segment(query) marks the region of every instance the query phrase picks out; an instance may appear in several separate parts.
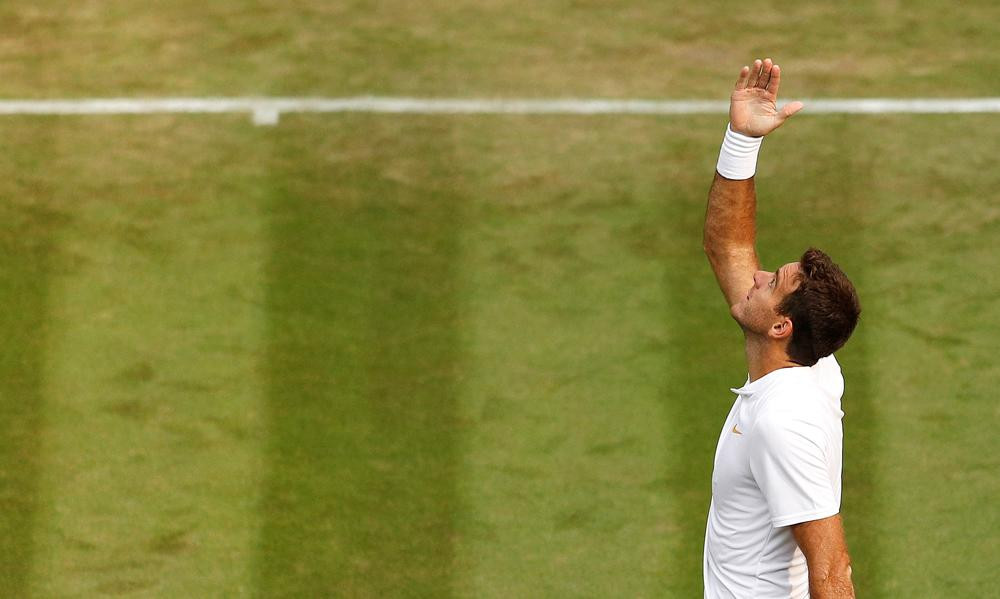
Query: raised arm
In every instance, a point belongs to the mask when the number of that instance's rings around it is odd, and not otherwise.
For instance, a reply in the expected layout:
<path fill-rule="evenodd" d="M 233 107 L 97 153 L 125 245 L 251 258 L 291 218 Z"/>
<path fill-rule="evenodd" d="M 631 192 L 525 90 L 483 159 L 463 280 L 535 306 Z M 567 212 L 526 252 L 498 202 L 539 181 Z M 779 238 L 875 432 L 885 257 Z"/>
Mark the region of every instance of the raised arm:
<path fill-rule="evenodd" d="M 704 248 L 729 307 L 737 304 L 752 286 L 754 273 L 759 269 L 759 261 L 756 251 L 756 196 L 753 177 L 755 171 L 757 150 L 763 137 L 781 125 L 785 120 L 803 107 L 802 102 L 793 102 L 778 110 L 776 106 L 777 95 L 780 82 L 780 68 L 769 59 L 755 60 L 752 66 L 743 66 L 731 96 L 730 123 L 722 149 L 714 180 L 710 190 L 704 229 Z"/>

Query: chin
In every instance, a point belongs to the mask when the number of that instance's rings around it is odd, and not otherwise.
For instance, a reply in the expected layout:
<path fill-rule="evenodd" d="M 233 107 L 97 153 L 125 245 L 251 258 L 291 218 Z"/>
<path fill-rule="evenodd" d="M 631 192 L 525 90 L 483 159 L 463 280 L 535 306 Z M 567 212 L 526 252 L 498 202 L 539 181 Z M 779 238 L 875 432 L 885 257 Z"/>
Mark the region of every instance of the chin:
<path fill-rule="evenodd" d="M 732 317 L 745 333 L 759 333 L 760 325 L 754 326 L 755 322 L 753 316 L 749 311 L 749 307 L 744 301 L 731 307 L 730 312 Z"/>
<path fill-rule="evenodd" d="M 742 326 L 744 326 L 744 320 L 743 316 L 745 312 L 745 302 L 740 302 L 730 307 L 730 313 L 733 319 Z"/>

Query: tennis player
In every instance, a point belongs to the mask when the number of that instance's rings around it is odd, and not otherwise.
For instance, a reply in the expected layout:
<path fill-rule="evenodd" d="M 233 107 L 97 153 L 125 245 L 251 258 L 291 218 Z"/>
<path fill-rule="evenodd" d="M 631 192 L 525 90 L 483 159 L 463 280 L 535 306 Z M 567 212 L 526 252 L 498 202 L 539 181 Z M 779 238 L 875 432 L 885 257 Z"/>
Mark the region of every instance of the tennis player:
<path fill-rule="evenodd" d="M 861 310 L 852 282 L 826 254 L 814 248 L 772 272 L 761 270 L 756 249 L 756 197 L 754 179 L 758 152 L 763 138 L 804 107 L 800 101 L 776 108 L 781 71 L 767 58 L 743 67 L 731 96 L 730 118 L 709 196 L 704 229 L 704 248 L 733 317 L 743 330 L 749 375 L 745 385 L 732 390 L 737 396 L 720 435 L 715 458 L 704 554 L 705 598 L 854 598 L 851 568 L 840 513 L 841 489 L 843 376 L 833 353 L 843 346 L 855 328 Z"/>

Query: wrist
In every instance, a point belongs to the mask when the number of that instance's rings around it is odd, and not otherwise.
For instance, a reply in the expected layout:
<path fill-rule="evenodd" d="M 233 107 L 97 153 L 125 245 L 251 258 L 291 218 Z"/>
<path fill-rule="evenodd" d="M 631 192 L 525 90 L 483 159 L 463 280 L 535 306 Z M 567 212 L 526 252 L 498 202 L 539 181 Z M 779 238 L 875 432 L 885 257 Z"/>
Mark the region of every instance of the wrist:
<path fill-rule="evenodd" d="M 727 125 L 727 129 L 721 148 L 716 170 L 723 177 L 727 179 L 740 180 L 749 179 L 755 175 L 757 158 L 763 137 L 752 137 L 733 131 L 731 125 Z"/>

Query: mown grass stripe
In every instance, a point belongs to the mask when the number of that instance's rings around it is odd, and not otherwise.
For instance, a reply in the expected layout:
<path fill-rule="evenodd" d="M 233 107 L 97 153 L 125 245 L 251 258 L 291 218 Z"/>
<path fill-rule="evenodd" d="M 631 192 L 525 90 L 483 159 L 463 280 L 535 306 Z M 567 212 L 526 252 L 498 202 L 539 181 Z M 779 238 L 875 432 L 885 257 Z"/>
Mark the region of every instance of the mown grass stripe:
<path fill-rule="evenodd" d="M 669 523 L 662 508 L 670 500 L 662 483 L 665 429 L 659 406 L 664 383 L 660 367 L 665 355 L 663 317 L 660 183 L 647 178 L 663 160 L 661 132 L 646 129 L 640 119 L 569 122 L 559 118 L 530 119 L 504 118 L 488 121 L 463 121 L 462 168 L 478 192 L 463 236 L 464 360 L 461 400 L 466 429 L 463 438 L 462 512 L 456 585 L 464 597 L 655 596 Z"/>
<path fill-rule="evenodd" d="M 73 220 L 57 236 L 58 271 L 53 275 L 51 310 L 53 322 L 45 373 L 43 512 L 34 534 L 39 547 L 32 583 L 42 596 L 88 596 L 133 593 L 167 596 L 238 595 L 245 592 L 254 529 L 259 401 L 255 376 L 259 317 L 260 259 L 253 163 L 247 152 L 254 131 L 240 124 L 233 133 L 230 120 L 208 128 L 167 116 L 131 123 L 110 119 L 64 119 L 59 147 L 48 174 L 61 183 L 56 204 Z M 224 182 L 215 178 L 223 166 L 229 176 Z"/>
<path fill-rule="evenodd" d="M 714 129 L 694 127 L 673 142 L 673 151 L 707 165 L 699 174 L 679 169 L 665 197 L 670 221 L 669 251 L 673 265 L 665 280 L 665 292 L 670 299 L 671 358 L 666 366 L 673 393 L 667 399 L 667 418 L 672 424 L 672 459 L 669 481 L 676 500 L 673 520 L 677 526 L 665 579 L 665 591 L 668 596 L 693 596 L 702 593 L 702 554 L 706 519 L 711 497 L 711 478 L 714 452 L 722 424 L 734 399 L 728 388 L 741 385 L 747 375 L 742 333 L 732 320 L 701 248 L 702 221 L 715 154 Z M 855 281 L 864 300 L 867 279 L 861 229 L 871 200 L 872 148 L 865 143 L 862 124 L 847 122 L 844 117 L 832 117 L 841 131 L 856 141 L 856 151 L 844 154 L 840 144 L 822 141 L 828 123 L 802 121 L 775 135 L 761 157 L 757 178 L 758 206 L 758 250 L 765 270 L 797 259 L 809 244 L 828 251 Z M 840 353 L 848 390 L 843 400 L 845 416 L 844 516 L 850 539 L 856 540 L 855 560 L 866 569 L 859 577 L 860 584 L 869 584 L 881 558 L 879 540 L 867 531 L 879 517 L 875 500 L 878 421 L 871 407 L 866 334 L 864 326 Z"/>
<path fill-rule="evenodd" d="M 779 264 L 796 259 L 808 244 L 824 249 L 844 270 L 855 285 L 861 299 L 863 311 L 861 322 L 846 346 L 837 353 L 846 384 L 842 400 L 844 440 L 841 513 L 854 566 L 854 581 L 859 595 L 892 597 L 885 587 L 883 574 L 887 563 L 884 500 L 885 489 L 883 437 L 885 433 L 874 384 L 873 337 L 879 321 L 865 308 L 877 302 L 878 285 L 867 239 L 870 234 L 872 208 L 881 202 L 877 189 L 881 151 L 871 135 L 872 124 L 843 116 L 832 117 L 829 123 L 796 123 L 797 130 L 789 129 L 770 162 L 770 176 L 762 181 L 761 202 L 767 214 L 762 235 L 773 238 L 763 247 Z M 836 141 L 827 138 L 831 128 L 839 131 Z M 786 226 L 792 214 L 796 220 L 796 226 Z M 851 147 L 850 153 L 843 150 L 845 142 Z M 782 198 L 780 204 L 769 198 Z"/>
<path fill-rule="evenodd" d="M 54 134 L 45 122 L 14 126 L 8 123 L 3 128 L 3 142 L 30 137 L 36 141 L 34 148 L 4 149 L 7 157 L 0 167 L 3 201 L 0 205 L 0 217 L 5 225 L 0 235 L 0 328 L 0 449 L 0 595 L 12 597 L 31 597 L 30 578 L 37 550 L 35 535 L 39 505 L 39 479 L 42 463 L 40 438 L 44 398 L 43 383 L 46 347 L 50 324 L 49 312 L 51 256 L 54 234 L 63 221 L 50 205 L 52 187 L 33 166 L 42 160 Z"/>
<path fill-rule="evenodd" d="M 711 496 L 711 479 L 714 452 L 720 429 L 733 400 L 728 388 L 743 382 L 746 372 L 741 336 L 729 317 L 702 249 L 701 236 L 708 187 L 711 181 L 718 137 L 716 120 L 705 120 L 692 123 L 668 142 L 666 151 L 671 158 L 664 165 L 672 184 L 664 187 L 662 200 L 665 212 L 665 259 L 670 266 L 661 282 L 668 310 L 663 317 L 668 336 L 668 353 L 663 365 L 665 379 L 670 383 L 663 397 L 664 425 L 669 431 L 668 442 L 669 459 L 665 474 L 665 484 L 671 497 L 669 516 L 672 525 L 661 583 L 661 595 L 669 597 L 693 597 L 702 595 L 702 554 L 706 520 Z M 692 169 L 691 164 L 703 164 L 705 169 Z M 760 161 L 766 164 L 766 153 Z"/>
<path fill-rule="evenodd" d="M 982 117 L 968 116 L 959 118 L 936 117 L 914 122 L 896 117 L 882 117 L 879 127 L 896 132 L 878 142 L 868 220 L 862 234 L 870 288 L 864 329 L 870 340 L 869 358 L 874 411 L 883 423 L 877 438 L 880 461 L 873 503 L 878 507 L 878 518 L 870 522 L 870 537 L 877 539 L 878 567 L 866 575 L 881 598 L 926 595 L 973 597 L 993 595 L 1000 580 L 995 558 L 1000 538 L 1000 514 L 995 506 L 1000 487 L 996 432 L 1000 419 L 995 400 L 1000 368 L 995 358 L 996 340 L 1000 335 L 996 298 L 1000 295 L 1000 280 L 995 271 L 1000 233 L 993 153 L 983 150 L 1000 137 L 1000 124 Z M 920 141 L 931 136 L 944 142 L 926 147 Z"/>
<path fill-rule="evenodd" d="M 351 116 L 326 127 L 313 119 L 296 120 L 274 137 L 276 155 L 298 157 L 275 172 L 270 207 L 270 254 L 267 297 L 269 341 L 266 356 L 269 431 L 267 476 L 260 513 L 263 523 L 257 566 L 259 596 L 449 596 L 451 580 L 453 523 L 457 510 L 455 487 L 456 435 L 455 377 L 456 347 L 455 265 L 462 199 L 449 191 L 444 173 L 450 153 L 448 127 L 423 121 L 384 123 Z"/>

